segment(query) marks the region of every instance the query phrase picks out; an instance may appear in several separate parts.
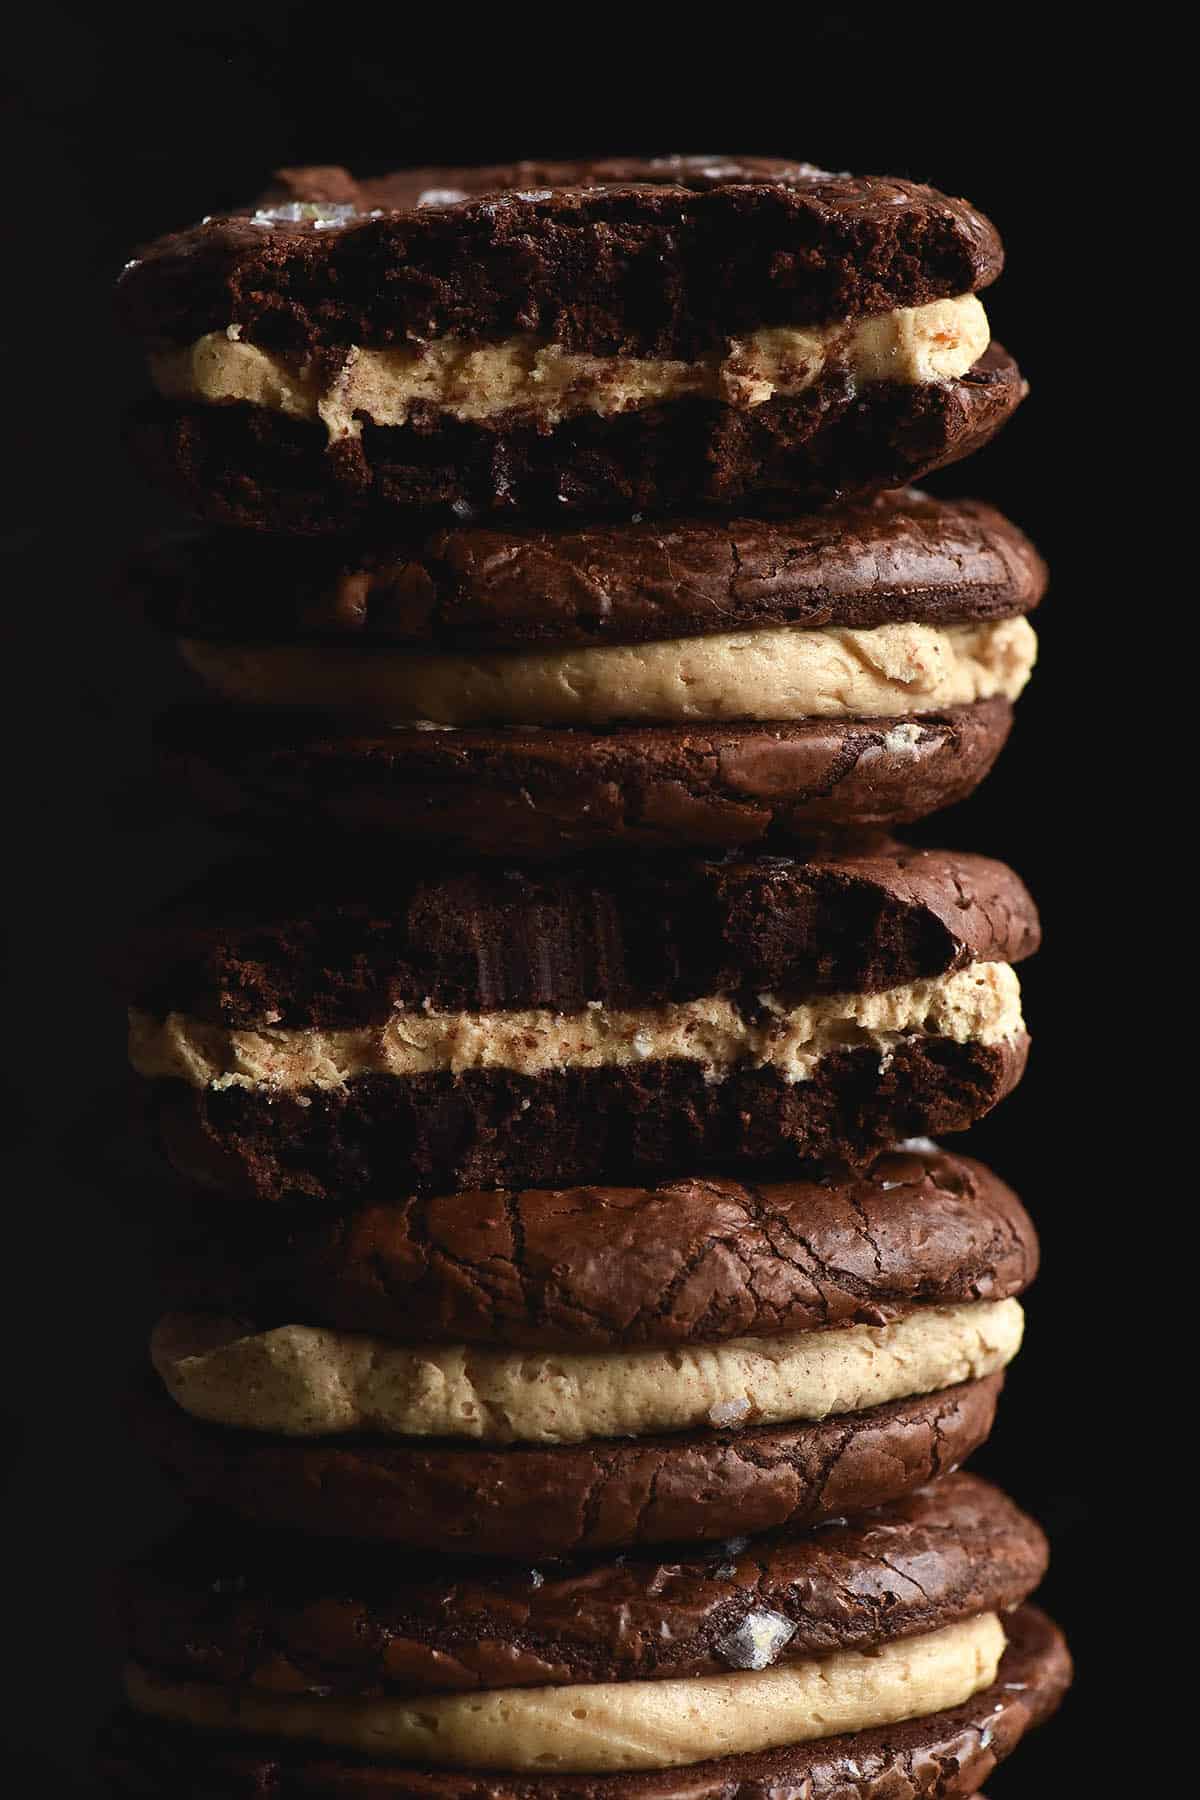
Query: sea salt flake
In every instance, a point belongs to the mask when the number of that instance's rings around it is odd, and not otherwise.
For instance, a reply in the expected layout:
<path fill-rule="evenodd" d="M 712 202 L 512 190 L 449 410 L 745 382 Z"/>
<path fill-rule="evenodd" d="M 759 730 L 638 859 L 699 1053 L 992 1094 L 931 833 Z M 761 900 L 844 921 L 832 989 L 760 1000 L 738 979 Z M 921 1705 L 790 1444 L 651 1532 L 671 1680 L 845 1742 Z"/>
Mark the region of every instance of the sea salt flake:
<path fill-rule="evenodd" d="M 795 1624 L 777 1612 L 763 1610 L 750 1612 L 737 1627 L 716 1644 L 716 1653 L 730 1666 L 737 1669 L 757 1671 L 771 1667 L 797 1631 Z"/>
<path fill-rule="evenodd" d="M 922 727 L 912 723 L 901 723 L 889 729 L 883 739 L 883 748 L 892 753 L 899 753 L 915 749 L 920 742 L 923 734 Z"/>
<path fill-rule="evenodd" d="M 308 224 L 317 229 L 328 229 L 342 226 L 362 215 L 357 207 L 349 203 L 305 201 L 293 201 L 270 207 L 257 209 L 250 220 L 256 226 L 272 227 L 278 224 Z M 377 211 L 369 216 L 379 216 Z"/>
<path fill-rule="evenodd" d="M 743 1422 L 751 1411 L 751 1403 L 744 1397 L 738 1397 L 725 1401 L 716 1403 L 708 1409 L 707 1417 L 709 1424 L 717 1429 L 733 1427 Z"/>

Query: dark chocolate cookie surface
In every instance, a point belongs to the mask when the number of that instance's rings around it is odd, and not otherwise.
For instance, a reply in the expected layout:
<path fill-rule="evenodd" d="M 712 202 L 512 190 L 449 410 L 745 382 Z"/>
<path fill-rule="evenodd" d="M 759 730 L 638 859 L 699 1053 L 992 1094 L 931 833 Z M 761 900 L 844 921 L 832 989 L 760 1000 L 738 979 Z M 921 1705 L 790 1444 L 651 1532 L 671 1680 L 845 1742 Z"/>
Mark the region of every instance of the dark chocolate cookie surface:
<path fill-rule="evenodd" d="M 260 1327 L 301 1321 L 427 1343 L 483 1342 L 538 1350 L 667 1345 L 884 1321 L 916 1305 L 952 1305 L 1019 1295 L 1037 1272 L 1037 1242 L 1030 1219 L 1013 1192 L 979 1162 L 928 1148 L 883 1152 L 861 1175 L 751 1186 L 734 1178 L 698 1177 L 648 1189 L 588 1187 L 570 1190 L 475 1190 L 366 1207 L 354 1215 L 278 1222 L 236 1209 L 227 1217 L 209 1203 L 167 1270 L 174 1305 L 254 1318 Z"/>
<path fill-rule="evenodd" d="M 220 707 L 181 709 L 159 722 L 156 748 L 165 790 L 226 825 L 288 840 L 317 830 L 339 836 L 370 832 L 456 854 L 550 859 L 584 850 L 793 850 L 830 831 L 884 829 L 912 822 L 966 798 L 990 771 L 1011 730 L 1012 705 L 998 699 L 893 719 L 578 730 L 412 730 L 340 734 L 318 719 L 252 718 Z"/>
<path fill-rule="evenodd" d="M 153 622 L 182 636 L 491 650 L 530 644 L 623 644 L 775 625 L 866 629 L 897 621 L 949 624 L 1004 617 L 1031 610 L 1045 589 L 1045 568 L 1029 540 L 995 510 L 975 500 L 943 500 L 909 491 L 792 519 L 643 521 L 564 528 L 461 526 L 412 535 L 408 541 L 343 545 L 219 533 L 176 540 L 142 556 L 130 571 L 130 585 Z"/>
<path fill-rule="evenodd" d="M 400 1007 L 469 1010 L 648 1006 L 714 993 L 770 990 L 798 998 L 847 992 L 873 992 L 963 969 L 976 961 L 1017 962 L 1035 951 L 1041 934 L 1034 902 L 1018 876 L 1002 863 L 976 855 L 878 841 L 798 859 L 589 860 L 549 869 L 452 865 L 412 874 L 393 869 L 387 859 L 324 873 L 308 858 L 290 866 L 276 859 L 229 864 L 145 922 L 132 943 L 129 991 L 133 1005 L 158 1015 L 178 1011 L 229 1028 L 347 1027 L 387 1019 Z"/>
<path fill-rule="evenodd" d="M 266 1792 L 283 1800 L 779 1800 L 783 1795 L 813 1800 L 967 1800 L 1031 1728 L 1054 1712 L 1069 1684 L 1072 1666 L 1061 1634 L 1041 1612 L 1026 1606 L 1005 1620 L 1009 1642 L 994 1684 L 959 1707 L 921 1719 L 783 1750 L 649 1774 L 609 1776 L 501 1776 L 429 1771 L 331 1758 L 327 1755 L 205 1737 L 122 1714 L 106 1732 L 99 1751 L 107 1794 L 160 1800 L 204 1800 L 219 1792 L 225 1800 L 256 1800 Z"/>
<path fill-rule="evenodd" d="M 406 1558 L 200 1525 L 185 1532 L 123 1575 L 120 1609 L 127 1651 L 136 1662 L 177 1679 L 254 1687 L 277 1693 L 408 1694 L 721 1674 L 745 1665 L 743 1639 L 750 1619 L 764 1611 L 785 1622 L 789 1658 L 864 1648 L 931 1631 L 982 1612 L 1009 1610 L 1025 1600 L 1044 1574 L 1047 1548 L 1040 1529 L 997 1490 L 973 1476 L 958 1474 L 852 1524 L 834 1523 L 814 1532 L 778 1534 L 713 1550 L 522 1568 Z"/>
<path fill-rule="evenodd" d="M 214 219 L 156 242 L 124 271 L 117 310 L 126 328 L 150 340 L 184 343 L 235 324 L 246 341 L 308 354 L 331 346 L 389 344 L 440 335 L 490 339 L 536 331 L 573 350 L 691 357 L 730 336 L 777 323 L 805 324 L 910 306 L 974 291 L 996 278 L 1003 260 L 996 231 L 969 203 L 904 180 L 828 174 L 801 162 L 759 158 L 666 157 L 413 171 L 362 183 L 333 168 L 285 170 L 257 212 Z"/>
<path fill-rule="evenodd" d="M 851 1516 L 905 1496 L 955 1469 L 988 1437 L 1003 1377 L 997 1374 L 959 1386 L 814 1423 L 563 1446 L 508 1446 L 499 1448 L 370 1439 L 333 1443 L 277 1438 L 198 1423 L 155 1389 L 140 1402 L 144 1433 L 151 1452 L 192 1504 L 210 1506 L 253 1525 L 336 1539 L 447 1553 L 542 1559 L 630 1547 L 721 1540 Z"/>

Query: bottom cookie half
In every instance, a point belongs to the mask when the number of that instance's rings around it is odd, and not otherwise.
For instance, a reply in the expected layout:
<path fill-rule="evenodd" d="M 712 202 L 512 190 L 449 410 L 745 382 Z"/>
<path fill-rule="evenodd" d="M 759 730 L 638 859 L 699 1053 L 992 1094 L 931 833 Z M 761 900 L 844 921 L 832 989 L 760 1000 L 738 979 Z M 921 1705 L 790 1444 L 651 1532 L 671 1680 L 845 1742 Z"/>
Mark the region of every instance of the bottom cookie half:
<path fill-rule="evenodd" d="M 720 850 L 793 847 L 833 830 L 882 828 L 912 821 L 966 798 L 988 773 L 1008 737 L 1013 707 L 999 698 L 885 719 L 807 719 L 800 722 L 625 726 L 607 730 L 506 728 L 335 732 L 321 719 L 207 707 L 179 708 L 156 727 L 157 756 L 174 801 L 185 792 L 201 812 L 254 828 L 386 832 L 478 855 L 534 858 L 616 848 Z"/>
<path fill-rule="evenodd" d="M 957 1467 L 989 1435 L 1002 1379 L 1000 1372 L 944 1390 L 814 1422 L 738 1431 L 714 1430 L 584 1444 L 483 1446 L 458 1442 L 385 1441 L 376 1437 L 307 1441 L 222 1428 L 194 1420 L 159 1392 L 143 1401 L 143 1426 L 151 1451 L 189 1499 L 254 1524 L 346 1540 L 452 1553 L 484 1544 L 492 1555 L 541 1557 L 681 1541 L 697 1542 L 809 1525 L 895 1500 Z"/>
<path fill-rule="evenodd" d="M 146 1800 L 248 1800 L 270 1794 L 276 1800 L 479 1800 L 690 1800 L 764 1800 L 784 1794 L 819 1800 L 949 1800 L 973 1795 L 1029 1728 L 1054 1711 L 1070 1679 L 1070 1660 L 1058 1630 L 1037 1610 L 1024 1607 L 1004 1621 L 1008 1643 L 993 1682 L 961 1704 L 918 1718 L 815 1739 L 803 1744 L 667 1769 L 610 1774 L 501 1774 L 372 1761 L 362 1756 L 206 1732 L 125 1713 L 111 1725 L 100 1747 L 99 1763 L 104 1792 L 111 1796 L 142 1796 Z"/>

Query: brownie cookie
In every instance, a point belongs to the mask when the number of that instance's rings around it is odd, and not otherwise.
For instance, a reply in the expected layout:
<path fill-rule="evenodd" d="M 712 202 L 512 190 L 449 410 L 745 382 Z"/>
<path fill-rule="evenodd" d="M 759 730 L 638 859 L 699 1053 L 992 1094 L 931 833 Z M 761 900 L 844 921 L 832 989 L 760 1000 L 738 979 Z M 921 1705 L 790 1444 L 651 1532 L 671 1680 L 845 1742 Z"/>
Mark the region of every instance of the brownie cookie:
<path fill-rule="evenodd" d="M 138 417 L 131 438 L 148 468 L 210 519 L 298 532 L 326 532 L 419 509 L 600 513 L 813 498 L 890 487 L 967 454 L 994 434 L 1025 394 L 1020 373 L 990 336 L 977 291 L 1000 272 L 1001 250 L 992 225 L 965 203 L 907 181 L 842 176 L 772 159 L 672 159 L 435 172 L 361 183 L 327 170 L 290 172 L 286 197 L 164 237 L 126 267 L 118 290 L 118 316 L 146 345 L 159 399 Z"/>
<path fill-rule="evenodd" d="M 918 1636 L 985 1611 L 1007 1612 L 1027 1599 L 1046 1571 L 1046 1544 L 1040 1529 L 993 1486 L 960 1472 L 855 1522 L 661 1554 L 548 1563 L 538 1569 L 476 1559 L 432 1560 L 198 1521 L 123 1573 L 117 1598 L 123 1636 L 131 1660 L 168 1678 L 276 1695 L 395 1696 L 707 1676 L 766 1664 L 755 1652 L 756 1629 L 776 1659 L 827 1655 Z"/>
<path fill-rule="evenodd" d="M 256 717 L 224 708 L 180 708 L 157 723 L 155 749 L 166 792 L 231 829 L 288 840 L 314 830 L 340 837 L 369 834 L 458 854 L 538 860 L 575 852 L 667 849 L 796 851 L 842 828 L 867 830 L 912 822 L 966 798 L 990 772 L 1010 733 L 1013 706 L 1002 697 L 960 706 L 878 720 L 811 720 L 798 724 L 619 727 L 604 731 L 537 729 L 353 731 L 312 715 Z"/>
<path fill-rule="evenodd" d="M 201 709 L 167 724 L 161 747 L 207 810 L 397 832 L 477 851 L 541 854 L 620 843 L 722 846 L 916 818 L 971 791 L 999 750 L 1037 649 L 1026 615 L 1043 593 L 1046 570 L 1028 540 L 991 508 L 906 492 L 788 522 L 744 519 L 571 528 L 455 528 L 352 549 L 227 535 L 178 542 L 140 560 L 132 581 L 150 616 L 173 632 L 203 687 L 250 713 Z"/>
<path fill-rule="evenodd" d="M 231 1429 L 192 1418 L 160 1390 L 148 1390 L 138 1407 L 143 1436 L 154 1458 L 192 1504 L 211 1506 L 253 1524 L 324 1537 L 434 1551 L 538 1558 L 812 1526 L 826 1519 L 849 1516 L 912 1492 L 960 1465 L 989 1435 L 1003 1378 L 998 1373 L 946 1389 L 827 1419 L 781 1427 L 715 1427 L 670 1436 L 546 1445 L 384 1440 L 378 1436 L 316 1441 Z"/>
<path fill-rule="evenodd" d="M 127 326 L 145 339 L 185 344 L 234 321 L 247 341 L 299 352 L 356 344 L 382 346 L 448 336 L 492 341 L 533 329 L 574 350 L 685 358 L 763 326 L 878 314 L 984 288 L 1000 273 L 1003 253 L 994 227 L 969 204 L 905 180 L 834 175 L 782 158 L 667 158 L 414 170 L 358 182 L 343 169 L 284 169 L 257 211 L 213 219 L 158 241 L 124 271 L 118 307 Z"/>
<path fill-rule="evenodd" d="M 129 566 L 129 589 L 155 625 L 185 639 L 392 649 L 494 652 L 562 646 L 626 645 L 777 627 L 866 630 L 907 621 L 938 627 L 993 622 L 1033 610 L 1047 585 L 1046 567 L 1028 539 L 995 509 L 977 500 L 939 498 L 908 489 L 798 517 L 702 519 L 571 526 L 453 526 L 378 539 L 304 541 L 218 532 L 172 537 L 147 550 Z"/>
<path fill-rule="evenodd" d="M 476 1190 L 369 1205 L 350 1215 L 285 1216 L 218 1208 L 209 1200 L 166 1262 L 164 1281 L 176 1309 L 225 1312 L 269 1328 L 297 1321 L 424 1344 L 478 1343 L 540 1351 L 660 1347 L 890 1321 L 919 1306 L 955 1306 L 1018 1296 L 1035 1276 L 1038 1250 L 1032 1223 L 1016 1195 L 981 1163 L 917 1144 L 882 1153 L 861 1173 L 750 1186 L 732 1177 L 695 1177 L 646 1188 L 585 1187 L 565 1190 Z"/>
<path fill-rule="evenodd" d="M 127 1696 L 138 1722 L 191 1733 L 220 1754 L 237 1741 L 251 1757 L 273 1738 L 275 1755 L 377 1765 L 422 1781 L 442 1771 L 487 1771 L 530 1776 L 538 1793 L 550 1775 L 602 1777 L 598 1792 L 623 1791 L 631 1776 L 785 1751 L 899 1726 L 963 1705 L 1003 1680 L 1007 1627 L 1016 1613 L 1016 1655 L 1034 1618 L 1017 1612 L 1045 1571 L 1043 1534 L 999 1492 L 971 1476 L 955 1476 L 857 1522 L 668 1554 L 518 1568 L 484 1561 L 415 1562 L 376 1551 L 299 1547 L 291 1541 L 199 1526 L 125 1574 L 120 1605 L 128 1647 Z"/>
<path fill-rule="evenodd" d="M 897 1138 L 965 1128 L 1018 1080 L 1028 1048 L 1012 964 L 1037 946 L 1033 902 L 1011 872 L 983 858 L 882 846 L 812 859 L 632 866 L 625 862 L 570 865 L 554 873 L 482 867 L 395 882 L 377 872 L 340 905 L 313 908 L 276 868 L 274 891 L 220 884 L 148 934 L 145 977 L 134 981 L 131 1054 L 149 1094 L 167 1156 L 188 1180 L 261 1200 L 345 1206 L 416 1191 L 625 1179 L 698 1168 L 791 1166 L 836 1157 L 858 1166 Z"/>

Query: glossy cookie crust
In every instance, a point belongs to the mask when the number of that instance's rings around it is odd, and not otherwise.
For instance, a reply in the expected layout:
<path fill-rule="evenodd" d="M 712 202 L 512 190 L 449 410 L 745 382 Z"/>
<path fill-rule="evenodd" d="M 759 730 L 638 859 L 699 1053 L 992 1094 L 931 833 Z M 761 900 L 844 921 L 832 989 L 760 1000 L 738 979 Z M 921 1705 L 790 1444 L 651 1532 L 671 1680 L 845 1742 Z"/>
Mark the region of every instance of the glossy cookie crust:
<path fill-rule="evenodd" d="M 945 625 L 1010 617 L 1035 607 L 1046 585 L 1046 568 L 1026 536 L 994 509 L 976 500 L 946 500 L 909 490 L 794 517 L 623 521 L 574 527 L 461 525 L 376 540 L 319 543 L 220 532 L 177 537 L 145 552 L 129 569 L 128 586 L 154 624 L 185 637 L 488 651 L 530 646 L 628 644 L 774 626 L 868 629 L 900 620 Z"/>
<path fill-rule="evenodd" d="M 990 772 L 1009 735 L 1014 710 L 1006 699 L 884 719 L 807 720 L 800 723 L 619 727 L 604 731 L 531 728 L 368 731 L 333 727 L 325 719 L 240 715 L 224 707 L 183 708 L 159 722 L 155 746 L 165 792 L 230 827 L 289 841 L 315 830 L 343 837 L 367 832 L 453 854 L 540 860 L 596 850 L 801 851 L 830 832 L 884 829 L 913 822 L 966 798 Z"/>
<path fill-rule="evenodd" d="M 267 1692 L 398 1695 L 721 1675 L 741 1666 L 740 1633 L 765 1610 L 789 1626 L 788 1658 L 860 1649 L 932 1631 L 984 1612 L 1007 1612 L 1027 1598 L 1044 1573 L 1047 1547 L 1040 1530 L 994 1487 L 962 1472 L 854 1522 L 667 1553 L 526 1567 L 469 1559 L 439 1562 L 222 1527 L 201 1520 L 126 1571 L 120 1586 L 123 1639 L 134 1662 L 170 1678 Z"/>
<path fill-rule="evenodd" d="M 230 1314 L 266 1328 L 298 1321 L 427 1344 L 476 1343 L 541 1351 L 667 1346 L 888 1321 L 915 1306 L 1002 1299 L 1022 1293 L 1036 1274 L 1038 1251 L 1032 1222 L 1013 1192 L 979 1162 L 930 1148 L 883 1152 L 857 1176 L 841 1171 L 816 1180 L 758 1184 L 708 1174 L 644 1188 L 589 1186 L 564 1190 L 475 1190 L 375 1204 L 355 1212 L 282 1220 L 239 1206 L 223 1211 L 206 1195 L 165 1273 L 173 1308 Z"/>
<path fill-rule="evenodd" d="M 192 1504 L 210 1505 L 250 1524 L 417 1550 L 538 1558 L 667 1543 L 708 1541 L 784 1528 L 800 1529 L 896 1500 L 957 1467 L 988 1437 L 1003 1377 L 997 1374 L 934 1393 L 815 1423 L 551 1446 L 520 1445 L 494 1449 L 448 1442 L 360 1440 L 327 1442 L 285 1439 L 200 1424 L 156 1389 L 148 1390 L 139 1410 L 150 1451 Z"/>

